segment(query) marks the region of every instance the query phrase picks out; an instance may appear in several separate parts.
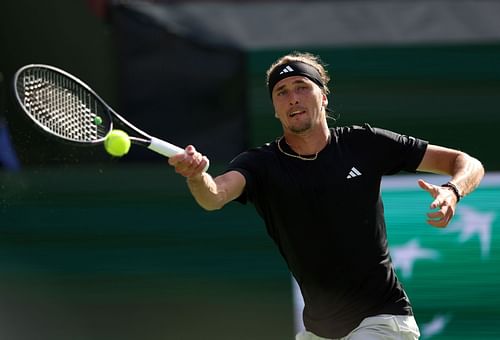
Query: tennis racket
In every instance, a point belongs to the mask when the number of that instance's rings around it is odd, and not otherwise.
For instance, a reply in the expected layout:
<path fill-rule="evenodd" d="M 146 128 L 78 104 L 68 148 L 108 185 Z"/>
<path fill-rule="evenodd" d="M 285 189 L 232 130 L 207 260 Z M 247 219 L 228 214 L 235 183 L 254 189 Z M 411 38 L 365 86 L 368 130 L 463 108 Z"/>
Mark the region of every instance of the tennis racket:
<path fill-rule="evenodd" d="M 115 123 L 124 127 L 132 143 L 140 145 L 167 157 L 171 157 L 177 154 L 184 153 L 184 149 L 150 135 L 136 127 L 116 112 L 85 83 L 71 74 L 52 66 L 40 64 L 32 64 L 21 67 L 14 75 L 14 92 L 18 103 L 24 112 L 37 126 L 50 135 L 71 143 L 82 145 L 96 145 L 103 144 L 109 132 L 113 130 Z M 208 169 L 208 164 L 204 170 Z"/>

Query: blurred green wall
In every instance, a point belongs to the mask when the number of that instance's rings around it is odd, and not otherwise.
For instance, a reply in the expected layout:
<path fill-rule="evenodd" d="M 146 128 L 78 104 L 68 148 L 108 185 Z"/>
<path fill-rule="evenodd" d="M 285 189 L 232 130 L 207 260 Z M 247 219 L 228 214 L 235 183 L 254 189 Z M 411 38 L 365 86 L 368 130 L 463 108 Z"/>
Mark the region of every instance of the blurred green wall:
<path fill-rule="evenodd" d="M 159 165 L 130 163 L 108 157 L 101 148 L 81 149 L 64 146 L 43 137 L 12 110 L 8 118 L 19 155 L 27 166 L 20 173 L 0 173 L 0 338 L 52 340 L 75 339 L 240 339 L 292 339 L 293 323 L 290 277 L 282 260 L 252 208 L 233 204 L 219 212 L 206 213 L 195 204 L 181 179 L 158 158 Z M 500 169 L 495 134 L 500 126 L 500 44 L 452 45 L 304 48 L 323 57 L 333 78 L 330 105 L 339 116 L 337 125 L 367 123 L 427 139 L 433 143 L 461 149 L 479 158 L 489 171 Z M 115 53 L 110 26 L 91 14 L 83 1 L 53 1 L 48 3 L 22 0 L 0 2 L 1 71 L 8 77 L 21 65 L 34 62 L 54 64 L 84 78 L 112 105 L 118 102 L 116 64 L 120 59 Z M 428 322 L 440 311 L 440 305 L 456 307 L 460 314 L 449 315 L 454 331 L 440 338 L 454 338 L 463 331 L 467 338 L 477 330 L 477 339 L 493 339 L 500 334 L 495 322 L 498 318 L 498 265 L 498 235 L 495 219 L 491 257 L 487 261 L 477 257 L 477 248 L 452 244 L 455 234 L 442 238 L 452 262 L 451 271 L 440 271 L 439 262 L 430 264 L 432 271 L 407 282 L 421 322 Z M 281 133 L 265 88 L 264 77 L 268 65 L 287 51 L 248 51 L 249 137 L 253 146 L 272 140 Z M 415 204 L 426 205 L 425 194 L 397 193 L 385 195 L 389 222 L 400 225 L 400 214 L 413 217 Z M 406 241 L 414 231 L 413 225 L 404 225 L 404 229 L 394 229 L 391 240 L 397 245 Z M 486 190 L 476 196 L 491 205 L 499 201 L 497 192 Z M 435 232 L 418 230 L 430 244 L 438 243 Z M 451 288 L 450 296 L 434 296 L 434 282 L 439 292 Z M 469 201 L 477 210 L 482 206 L 471 196 Z M 216 163 L 212 169 L 215 174 L 223 168 Z M 453 298 L 463 293 L 467 301 Z M 58 167 L 46 167 L 56 159 Z M 470 277 L 485 278 L 481 283 Z M 402 205 L 411 196 L 411 204 Z"/>
<path fill-rule="evenodd" d="M 290 276 L 278 251 L 266 233 L 264 226 L 252 207 L 233 203 L 217 212 L 204 212 L 192 199 L 183 180 L 166 165 L 126 165 L 116 162 L 106 166 L 67 166 L 26 170 L 18 173 L 0 173 L 0 337 L 13 340 L 120 339 L 140 340 L 181 339 L 253 340 L 257 339 L 288 340 L 293 338 L 293 306 Z M 421 330 L 431 331 L 440 319 L 443 327 L 433 339 L 498 339 L 500 328 L 496 321 L 500 316 L 500 280 L 498 268 L 500 261 L 500 193 L 500 179 L 497 174 L 495 185 L 490 180 L 461 202 L 454 220 L 447 229 L 432 228 L 424 223 L 430 196 L 417 188 L 415 176 L 390 176 L 402 185 L 383 186 L 390 247 L 399 275 L 412 301 Z M 405 249 L 416 256 L 409 268 L 402 267 L 399 254 Z M 214 166 L 210 171 L 217 175 L 222 169 Z"/>
<path fill-rule="evenodd" d="M 426 224 L 425 217 L 432 197 L 416 186 L 416 179 L 420 176 L 411 176 L 407 179 L 403 176 L 391 176 L 390 179 L 403 182 L 404 186 L 385 187 L 383 194 L 390 251 L 399 278 L 402 282 L 414 307 L 415 315 L 422 334 L 421 340 L 434 339 L 495 339 L 500 337 L 500 326 L 495 320 L 500 320 L 500 274 L 498 270 L 500 262 L 500 180 L 497 173 L 496 184 L 488 184 L 487 180 L 471 195 L 461 200 L 453 219 L 447 228 L 435 228 Z M 441 180 L 435 179 L 430 183 L 442 183 Z"/>
<path fill-rule="evenodd" d="M 500 161 L 496 155 L 497 140 L 493 137 L 500 126 L 500 44 L 443 44 L 428 45 L 404 45 L 351 47 L 345 46 L 327 48 L 297 47 L 320 55 L 327 64 L 332 77 L 330 106 L 340 118 L 336 124 L 342 125 L 368 123 L 426 139 L 433 143 L 461 149 L 479 157 L 490 171 L 500 169 Z M 119 102 L 117 64 L 122 61 L 116 53 L 112 27 L 92 13 L 84 1 L 69 2 L 61 0 L 44 3 L 23 0 L 19 1 L 3 1 L 0 6 L 4 19 L 0 24 L 0 39 L 1 47 L 0 68 L 9 82 L 16 68 L 28 63 L 49 63 L 60 67 L 84 79 L 109 103 L 117 110 L 126 109 L 118 107 Z M 288 50 L 252 50 L 247 55 L 248 117 L 248 138 L 252 146 L 268 142 L 280 134 L 280 124 L 275 120 L 264 82 L 265 71 L 272 62 Z M 85 158 L 83 154 L 52 143 L 50 150 L 44 145 L 45 139 L 23 120 L 11 104 L 9 119 L 14 140 L 21 159 L 25 164 L 47 162 L 59 153 L 78 153 L 79 158 Z M 103 157 L 98 153 L 92 153 L 87 160 Z M 155 117 L 159 124 L 167 124 L 163 117 Z"/>
<path fill-rule="evenodd" d="M 0 173 L 0 338 L 15 340 L 65 340 L 69 339 L 104 340 L 216 339 L 220 340 L 291 339 L 293 334 L 293 314 L 290 277 L 282 260 L 253 209 L 234 203 L 222 211 L 209 213 L 199 208 L 191 197 L 183 180 L 168 166 L 126 166 L 115 164 L 115 166 L 66 166 L 53 168 L 26 170 L 19 173 Z"/>

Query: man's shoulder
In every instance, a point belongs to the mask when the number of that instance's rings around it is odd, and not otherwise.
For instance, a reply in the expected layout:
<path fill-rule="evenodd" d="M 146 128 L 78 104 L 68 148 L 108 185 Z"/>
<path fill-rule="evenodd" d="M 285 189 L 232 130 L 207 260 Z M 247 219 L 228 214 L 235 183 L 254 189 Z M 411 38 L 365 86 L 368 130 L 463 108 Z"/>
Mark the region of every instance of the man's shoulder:
<path fill-rule="evenodd" d="M 230 164 L 234 164 L 248 162 L 254 162 L 275 156 L 276 152 L 276 142 L 274 141 L 272 142 L 261 145 L 262 146 L 251 147 L 234 157 Z"/>
<path fill-rule="evenodd" d="M 340 135 L 362 134 L 369 133 L 374 133 L 374 132 L 376 128 L 374 128 L 368 123 L 362 123 L 364 124 L 341 126 L 332 128 L 333 131 Z"/>
<path fill-rule="evenodd" d="M 367 123 L 360 125 L 355 125 L 343 126 L 332 128 L 332 136 L 339 142 L 358 141 L 363 140 L 366 138 L 370 138 L 376 134 L 378 129 L 371 126 Z"/>
<path fill-rule="evenodd" d="M 276 145 L 276 141 L 272 141 L 274 142 L 269 142 L 259 146 L 250 147 L 245 151 L 241 153 L 244 154 L 248 154 L 257 157 L 264 157 L 272 155 L 274 155 L 277 149 Z"/>

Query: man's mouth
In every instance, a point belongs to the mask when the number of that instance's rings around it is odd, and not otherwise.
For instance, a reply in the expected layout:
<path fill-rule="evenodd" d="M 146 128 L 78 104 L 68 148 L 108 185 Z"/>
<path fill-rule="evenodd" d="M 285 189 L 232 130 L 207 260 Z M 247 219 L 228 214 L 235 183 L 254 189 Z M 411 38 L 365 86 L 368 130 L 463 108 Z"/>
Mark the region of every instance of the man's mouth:
<path fill-rule="evenodd" d="M 290 112 L 289 111 L 288 116 L 292 118 L 293 117 L 297 115 L 305 113 L 305 110 L 294 110 Z"/>

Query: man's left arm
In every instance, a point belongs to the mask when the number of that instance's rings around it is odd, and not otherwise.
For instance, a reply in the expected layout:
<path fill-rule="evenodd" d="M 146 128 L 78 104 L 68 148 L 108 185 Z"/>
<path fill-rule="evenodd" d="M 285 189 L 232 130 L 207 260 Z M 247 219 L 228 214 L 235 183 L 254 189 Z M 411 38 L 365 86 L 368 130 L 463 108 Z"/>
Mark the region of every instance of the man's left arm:
<path fill-rule="evenodd" d="M 451 176 L 450 180 L 445 186 L 441 185 L 434 185 L 422 180 L 418 181 L 420 187 L 429 192 L 434 199 L 430 206 L 431 210 L 438 209 L 427 214 L 428 218 L 428 223 L 437 227 L 446 227 L 455 213 L 456 205 L 460 199 L 473 191 L 479 184 L 484 175 L 484 169 L 480 161 L 463 152 L 456 150 L 434 145 L 428 145 L 427 149 L 421 162 L 417 170 L 424 172 L 447 175 Z"/>

